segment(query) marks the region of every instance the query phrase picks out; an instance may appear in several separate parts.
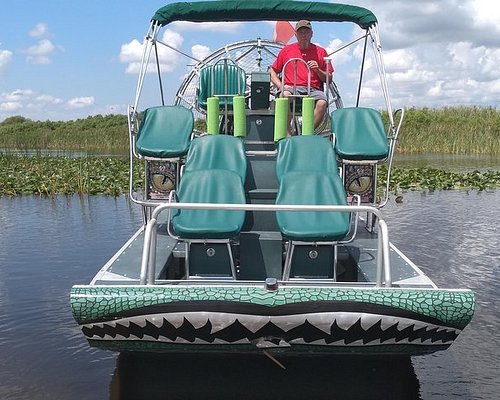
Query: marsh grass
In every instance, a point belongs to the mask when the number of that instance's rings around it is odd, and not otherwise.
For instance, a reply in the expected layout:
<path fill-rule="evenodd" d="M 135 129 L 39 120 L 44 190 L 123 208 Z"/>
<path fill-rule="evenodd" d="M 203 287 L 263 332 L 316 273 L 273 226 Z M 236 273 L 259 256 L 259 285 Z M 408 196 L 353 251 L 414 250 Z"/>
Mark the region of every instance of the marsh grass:
<path fill-rule="evenodd" d="M 122 115 L 113 115 L 103 116 L 99 115 L 72 121 L 34 121 L 19 116 L 8 118 L 0 123 L 0 148 L 31 151 L 36 150 L 83 150 L 98 153 L 106 152 L 127 154 L 128 148 L 127 116 Z"/>
<path fill-rule="evenodd" d="M 0 122 L 0 195 L 12 195 L 35 194 L 48 196 L 62 194 L 92 194 L 119 195 L 128 193 L 128 159 L 119 157 L 58 157 L 44 156 L 42 150 L 77 150 L 100 153 L 106 152 L 127 154 L 128 150 L 127 116 L 119 115 L 95 116 L 80 120 L 63 122 L 34 121 L 21 117 L 12 117 Z M 465 107 L 438 109 L 408 109 L 398 146 L 398 152 L 411 153 L 500 154 L 500 112 L 492 108 Z M 500 172 L 491 171 L 483 172 L 476 171 L 463 173 L 444 171 L 430 168 L 396 169 L 391 178 L 391 190 L 394 194 L 404 190 L 485 189 L 500 187 Z M 143 189 L 143 163 L 137 163 L 137 168 L 134 172 L 138 190 Z M 25 150 L 34 156 L 29 155 L 13 156 L 1 149 Z"/>
<path fill-rule="evenodd" d="M 453 107 L 455 108 L 431 109 L 418 109 L 414 108 L 407 110 L 397 150 L 402 153 L 424 153 L 475 154 L 500 154 L 500 111 L 493 108 L 463 107 Z"/>
<path fill-rule="evenodd" d="M 493 108 L 465 107 L 441 108 L 440 109 L 420 108 L 411 108 L 406 111 L 406 116 L 398 144 L 398 152 L 407 153 L 500 154 L 500 111 Z M 113 115 L 103 116 L 99 115 L 72 121 L 34 121 L 18 116 L 8 118 L 0 123 L 0 148 L 24 150 L 80 150 L 96 153 L 128 154 L 128 140 L 127 119 L 126 115 Z M 196 121 L 199 126 L 203 121 Z"/>

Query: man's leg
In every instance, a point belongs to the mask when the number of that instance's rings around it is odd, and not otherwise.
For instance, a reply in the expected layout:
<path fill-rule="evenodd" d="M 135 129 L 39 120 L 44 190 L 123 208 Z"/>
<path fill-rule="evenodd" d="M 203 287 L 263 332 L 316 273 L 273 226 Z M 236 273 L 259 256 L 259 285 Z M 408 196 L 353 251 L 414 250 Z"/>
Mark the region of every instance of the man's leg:
<path fill-rule="evenodd" d="M 324 118 L 328 108 L 327 97 L 324 91 L 312 88 L 311 91 L 311 96 L 315 98 L 314 121 L 314 128 L 316 129 L 322 122 Z"/>
<path fill-rule="evenodd" d="M 326 100 L 320 99 L 322 100 L 317 100 L 315 104 L 314 117 L 314 127 L 315 129 L 320 125 L 323 120 L 326 113 L 327 108 L 327 104 Z"/>

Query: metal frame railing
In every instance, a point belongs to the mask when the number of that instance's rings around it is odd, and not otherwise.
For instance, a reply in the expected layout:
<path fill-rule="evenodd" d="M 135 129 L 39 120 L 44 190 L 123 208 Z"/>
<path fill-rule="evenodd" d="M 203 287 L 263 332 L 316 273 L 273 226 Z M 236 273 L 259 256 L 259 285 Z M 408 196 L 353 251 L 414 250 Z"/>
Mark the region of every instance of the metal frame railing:
<path fill-rule="evenodd" d="M 376 287 L 391 287 L 392 283 L 390 262 L 389 255 L 389 238 L 387 226 L 382 217 L 380 210 L 372 206 L 354 205 L 348 205 L 344 206 L 336 205 L 280 205 L 274 204 L 270 205 L 264 204 L 224 204 L 202 203 L 163 203 L 155 208 L 151 213 L 151 217 L 146 225 L 144 235 L 144 243 L 141 263 L 140 280 L 140 285 L 155 285 L 156 263 L 157 225 L 159 215 L 166 210 L 177 209 L 233 210 L 248 211 L 261 211 L 274 212 L 278 211 L 317 212 L 342 212 L 359 213 L 364 212 L 374 215 L 378 223 L 378 234 Z M 286 284 L 283 280 L 279 282 Z"/>

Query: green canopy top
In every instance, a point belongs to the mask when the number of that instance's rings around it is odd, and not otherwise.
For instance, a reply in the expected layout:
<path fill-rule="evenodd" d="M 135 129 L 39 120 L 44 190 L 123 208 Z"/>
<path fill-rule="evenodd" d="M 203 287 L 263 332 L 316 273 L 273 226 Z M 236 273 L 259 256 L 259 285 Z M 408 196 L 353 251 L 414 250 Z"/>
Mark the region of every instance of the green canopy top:
<path fill-rule="evenodd" d="M 361 7 L 337 3 L 313 2 L 286 0 L 221 0 L 219 1 L 181 2 L 169 4 L 157 10 L 152 19 L 163 26 L 174 21 L 207 22 L 233 21 L 294 20 L 307 19 L 313 21 L 352 22 L 365 29 L 377 23 L 377 19 L 371 11 Z"/>

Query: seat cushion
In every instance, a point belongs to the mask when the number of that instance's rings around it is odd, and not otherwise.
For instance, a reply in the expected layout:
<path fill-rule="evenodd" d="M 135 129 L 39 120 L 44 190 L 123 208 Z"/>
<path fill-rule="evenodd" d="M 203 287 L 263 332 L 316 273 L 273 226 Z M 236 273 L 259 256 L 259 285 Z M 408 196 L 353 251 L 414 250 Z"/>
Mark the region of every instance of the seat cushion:
<path fill-rule="evenodd" d="M 326 138 L 321 136 L 294 136 L 281 140 L 278 145 L 278 154 L 276 164 L 276 174 L 279 181 L 283 175 L 294 171 L 325 172 L 329 174 L 334 174 L 338 173 L 336 160 L 332 142 Z"/>
<path fill-rule="evenodd" d="M 184 168 L 185 172 L 204 170 L 216 169 L 233 171 L 238 174 L 244 183 L 246 177 L 247 163 L 243 141 L 239 138 L 229 135 L 207 135 L 193 139 Z"/>
<path fill-rule="evenodd" d="M 206 171 L 194 171 L 185 173 L 182 177 L 178 193 L 179 201 L 185 203 L 217 203 L 244 204 L 246 200 L 243 185 L 239 175 L 234 172 L 225 170 L 210 170 Z M 241 230 L 245 217 L 245 211 L 223 210 L 182 209 L 176 212 L 172 219 L 172 224 L 175 231 L 181 238 L 190 239 L 224 239 L 236 236 Z"/>
<path fill-rule="evenodd" d="M 328 174 L 317 172 L 289 172 L 282 177 L 276 203 L 280 204 L 301 205 L 347 205 L 346 193 L 339 175 L 333 174 Z M 304 241 L 335 241 L 343 239 L 348 234 L 350 222 L 349 213 L 343 212 L 301 212 L 281 211 L 276 213 L 277 222 L 283 236 L 288 239 Z"/>
<path fill-rule="evenodd" d="M 189 147 L 194 124 L 194 119 L 192 111 L 182 106 L 159 106 L 146 109 L 143 120 L 140 127 L 136 144 L 136 152 L 145 157 L 162 158 L 171 158 L 183 156 L 188 152 Z"/>
<path fill-rule="evenodd" d="M 378 111 L 370 108 L 356 107 L 336 109 L 331 114 L 331 128 L 336 137 L 335 150 L 338 156 L 343 159 L 350 160 L 382 160 L 388 157 L 389 151 L 387 137 L 381 115 Z"/>

